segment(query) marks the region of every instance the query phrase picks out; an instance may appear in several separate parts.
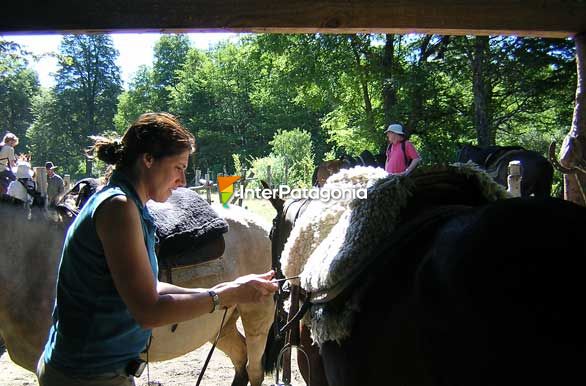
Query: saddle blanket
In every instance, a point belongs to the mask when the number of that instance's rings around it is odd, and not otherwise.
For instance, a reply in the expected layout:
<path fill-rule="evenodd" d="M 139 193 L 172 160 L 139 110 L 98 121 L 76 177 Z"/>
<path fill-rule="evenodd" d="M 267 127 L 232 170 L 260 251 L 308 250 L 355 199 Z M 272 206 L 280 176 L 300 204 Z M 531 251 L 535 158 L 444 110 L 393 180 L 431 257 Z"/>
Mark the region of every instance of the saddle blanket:
<path fill-rule="evenodd" d="M 167 258 L 186 251 L 196 249 L 203 243 L 219 236 L 228 231 L 228 223 L 216 213 L 208 203 L 195 192 L 187 188 L 177 188 L 165 203 L 151 201 L 147 202 L 147 207 L 154 218 L 157 226 L 157 236 L 159 240 L 159 249 L 158 254 L 161 259 Z"/>
<path fill-rule="evenodd" d="M 359 166 L 349 169 L 344 169 L 330 177 L 322 189 L 358 188 L 367 187 L 367 199 L 345 199 L 327 201 L 315 200 L 310 203 L 305 211 L 298 219 L 284 247 L 281 259 L 281 266 L 286 277 L 300 275 L 301 288 L 309 292 L 317 292 L 331 290 L 353 276 L 353 272 L 367 261 L 369 257 L 376 254 L 397 225 L 401 209 L 405 207 L 415 187 L 414 179 L 410 176 L 389 175 L 382 168 L 364 167 Z M 350 328 L 354 313 L 359 310 L 356 302 L 348 301 L 343 309 L 333 313 L 327 303 L 311 305 L 309 317 L 303 321 L 311 327 L 313 339 L 319 343 L 329 340 L 339 341 L 350 334 Z M 475 165 L 465 164 L 455 164 L 450 166 L 443 166 L 442 170 L 449 169 L 450 172 L 463 174 L 477 180 L 479 186 L 483 187 L 483 194 L 488 201 L 509 197 L 508 193 Z M 435 170 L 434 167 L 419 167 L 414 174 L 420 175 Z"/>

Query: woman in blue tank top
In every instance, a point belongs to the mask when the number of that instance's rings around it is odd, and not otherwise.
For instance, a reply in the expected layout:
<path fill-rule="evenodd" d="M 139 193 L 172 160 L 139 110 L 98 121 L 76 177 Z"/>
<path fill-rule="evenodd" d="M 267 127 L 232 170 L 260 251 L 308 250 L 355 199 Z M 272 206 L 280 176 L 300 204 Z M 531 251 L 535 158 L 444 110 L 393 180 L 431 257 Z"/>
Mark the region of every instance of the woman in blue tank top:
<path fill-rule="evenodd" d="M 39 361 L 37 375 L 41 386 L 98 385 L 102 386 L 133 385 L 140 353 L 146 348 L 152 328 L 195 318 L 219 307 L 226 307 L 239 303 L 262 301 L 263 297 L 271 295 L 278 287 L 272 281 L 273 271 L 260 275 L 249 275 L 207 290 L 183 288 L 158 281 L 154 222 L 145 205 L 148 200 L 163 202 L 167 200 L 174 189 L 185 185 L 185 170 L 195 146 L 194 138 L 172 115 L 164 113 L 149 113 L 141 115 L 126 132 L 120 142 L 97 137 L 93 150 L 96 157 L 116 167 L 107 185 L 89 199 L 67 232 L 58 274 L 56 302 L 53 313 L 53 321 L 44 352 Z"/>

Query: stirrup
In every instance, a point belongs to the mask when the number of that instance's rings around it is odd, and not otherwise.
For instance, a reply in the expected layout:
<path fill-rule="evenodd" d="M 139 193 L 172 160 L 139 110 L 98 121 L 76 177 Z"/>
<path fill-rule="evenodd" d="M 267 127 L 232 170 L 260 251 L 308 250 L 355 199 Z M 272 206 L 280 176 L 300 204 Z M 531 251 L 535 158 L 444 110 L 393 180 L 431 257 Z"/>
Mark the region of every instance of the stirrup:
<path fill-rule="evenodd" d="M 308 379 L 307 386 L 311 386 L 311 372 L 309 358 L 307 354 L 301 346 L 292 345 L 288 342 L 280 351 L 277 357 L 275 375 L 275 383 L 270 386 L 292 386 L 289 380 L 283 380 L 283 384 L 279 382 L 279 369 L 282 365 L 283 358 L 283 354 L 288 350 L 292 355 L 293 348 L 302 353 L 305 359 L 308 371 Z"/>

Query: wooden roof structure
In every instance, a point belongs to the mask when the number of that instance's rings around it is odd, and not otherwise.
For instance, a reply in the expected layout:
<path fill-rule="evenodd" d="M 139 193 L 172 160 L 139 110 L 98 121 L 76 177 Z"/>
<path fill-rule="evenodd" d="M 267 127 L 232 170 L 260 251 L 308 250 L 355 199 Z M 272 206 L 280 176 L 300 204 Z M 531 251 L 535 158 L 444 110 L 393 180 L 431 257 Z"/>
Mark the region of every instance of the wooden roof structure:
<path fill-rule="evenodd" d="M 20 34 L 158 32 L 164 33 L 206 32 L 332 33 L 391 33 L 396 34 L 419 33 L 447 35 L 509 35 L 560 38 L 575 37 L 578 80 L 572 129 L 566 138 L 575 138 L 578 145 L 566 147 L 560 160 L 568 165 L 580 162 L 586 164 L 586 144 L 586 0 L 102 0 L 98 1 L 68 0 L 18 0 L 10 3 L 0 15 L 0 35 Z M 565 199 L 586 205 L 586 173 L 582 176 L 564 175 Z M 568 163 L 573 157 L 578 159 Z"/>
<path fill-rule="evenodd" d="M 110 0 L 90 1 L 68 0 L 20 0 L 10 2 L 11 11 L 6 7 L 0 15 L 0 34 L 124 32 L 235 32 L 314 33 L 355 33 L 359 32 L 384 33 L 428 33 L 447 35 L 513 35 L 562 38 L 586 31 L 586 1 L 582 0 L 285 0 Z"/>

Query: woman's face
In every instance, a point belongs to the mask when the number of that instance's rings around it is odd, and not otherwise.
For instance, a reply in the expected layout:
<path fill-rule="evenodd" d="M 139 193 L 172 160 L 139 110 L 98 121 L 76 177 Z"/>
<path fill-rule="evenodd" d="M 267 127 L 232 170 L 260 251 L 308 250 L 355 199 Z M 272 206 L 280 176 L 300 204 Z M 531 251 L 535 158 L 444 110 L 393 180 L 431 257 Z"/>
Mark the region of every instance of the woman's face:
<path fill-rule="evenodd" d="M 393 132 L 387 132 L 387 139 L 389 144 L 393 144 L 401 141 L 402 140 L 402 136 Z"/>
<path fill-rule="evenodd" d="M 146 183 L 148 187 L 148 194 L 149 198 L 157 202 L 165 202 L 171 195 L 173 190 L 186 185 L 185 171 L 188 165 L 190 151 L 186 151 L 178 155 L 165 157 L 152 161 L 146 175 L 147 180 Z"/>

